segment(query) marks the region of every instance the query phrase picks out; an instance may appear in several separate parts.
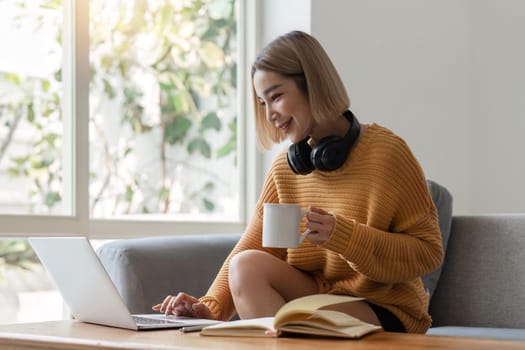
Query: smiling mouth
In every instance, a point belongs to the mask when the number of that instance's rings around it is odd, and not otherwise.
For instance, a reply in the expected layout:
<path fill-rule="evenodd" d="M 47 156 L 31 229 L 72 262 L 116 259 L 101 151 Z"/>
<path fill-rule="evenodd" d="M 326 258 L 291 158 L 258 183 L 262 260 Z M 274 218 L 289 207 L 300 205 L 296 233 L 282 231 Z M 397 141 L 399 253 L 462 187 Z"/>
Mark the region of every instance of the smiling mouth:
<path fill-rule="evenodd" d="M 286 131 L 291 123 L 291 119 L 286 122 L 282 124 L 277 126 L 277 128 L 282 129 L 280 130 Z"/>

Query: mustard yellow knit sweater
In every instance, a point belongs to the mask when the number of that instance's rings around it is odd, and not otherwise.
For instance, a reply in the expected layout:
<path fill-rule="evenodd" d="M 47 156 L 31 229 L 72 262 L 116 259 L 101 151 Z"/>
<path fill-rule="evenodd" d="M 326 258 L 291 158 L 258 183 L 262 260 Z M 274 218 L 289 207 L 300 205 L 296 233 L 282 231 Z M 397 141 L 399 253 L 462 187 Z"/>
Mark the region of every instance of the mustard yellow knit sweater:
<path fill-rule="evenodd" d="M 210 308 L 215 318 L 225 320 L 230 319 L 235 311 L 228 283 L 228 264 L 231 257 L 241 251 L 248 249 L 258 249 L 267 251 L 301 270 L 310 272 L 318 282 L 320 293 L 346 294 L 364 298 L 368 301 L 388 309 L 400 319 L 408 332 L 424 333 L 432 323 L 428 311 L 428 296 L 425 291 L 420 277 L 436 269 L 442 263 L 443 253 L 436 211 L 428 190 L 424 174 L 418 162 L 404 141 L 389 130 L 376 124 L 371 124 L 354 147 L 344 165 L 336 171 L 328 172 L 315 171 L 305 176 L 294 174 L 288 166 L 284 152 L 278 156 L 268 174 L 254 214 L 245 232 L 225 262 L 205 297 L 199 299 Z M 306 241 L 297 249 L 271 249 L 261 247 L 262 217 L 262 203 L 296 203 L 306 208 L 310 205 L 322 208 L 334 214 L 337 221 L 329 239 L 319 247 Z M 305 230 L 304 219 L 301 230 Z"/>

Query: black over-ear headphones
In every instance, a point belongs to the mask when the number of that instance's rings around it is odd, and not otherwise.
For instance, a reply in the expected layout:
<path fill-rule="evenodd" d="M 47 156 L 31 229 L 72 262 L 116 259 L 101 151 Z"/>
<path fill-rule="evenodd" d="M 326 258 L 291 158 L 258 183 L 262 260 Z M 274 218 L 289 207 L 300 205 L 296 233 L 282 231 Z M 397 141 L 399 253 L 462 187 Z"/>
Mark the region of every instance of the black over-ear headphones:
<path fill-rule="evenodd" d="M 360 134 L 360 127 L 359 122 L 351 111 L 347 110 L 343 114 L 349 121 L 351 125 L 348 131 L 344 137 L 334 136 L 328 136 L 321 139 L 316 146 L 312 149 L 308 143 L 309 137 L 297 143 L 290 146 L 287 153 L 287 160 L 290 167 L 296 174 L 307 175 L 315 169 L 323 171 L 332 171 L 341 167 L 346 160 L 350 150 Z"/>

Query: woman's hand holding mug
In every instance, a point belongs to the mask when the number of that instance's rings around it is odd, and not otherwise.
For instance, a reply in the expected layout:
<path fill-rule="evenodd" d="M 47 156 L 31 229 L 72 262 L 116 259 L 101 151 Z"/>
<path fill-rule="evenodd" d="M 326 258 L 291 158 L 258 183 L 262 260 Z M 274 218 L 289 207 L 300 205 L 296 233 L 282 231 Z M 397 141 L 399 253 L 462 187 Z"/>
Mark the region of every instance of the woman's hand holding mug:
<path fill-rule="evenodd" d="M 310 242 L 316 244 L 320 244 L 327 240 L 333 230 L 335 223 L 335 217 L 323 209 L 312 207 L 305 211 L 299 205 L 293 204 L 263 203 L 263 240 L 262 244 L 264 247 L 293 248 L 299 247 L 307 236 Z M 300 223 L 304 215 L 307 215 L 306 232 L 300 233 Z"/>

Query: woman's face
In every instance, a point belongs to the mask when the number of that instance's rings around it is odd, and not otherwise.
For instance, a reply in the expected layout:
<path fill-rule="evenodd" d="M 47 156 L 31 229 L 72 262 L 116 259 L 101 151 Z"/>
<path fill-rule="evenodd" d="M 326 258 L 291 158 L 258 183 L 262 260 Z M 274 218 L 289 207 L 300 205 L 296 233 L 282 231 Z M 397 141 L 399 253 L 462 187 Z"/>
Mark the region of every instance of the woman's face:
<path fill-rule="evenodd" d="M 294 80 L 282 76 L 271 71 L 257 70 L 253 77 L 253 84 L 259 101 L 265 109 L 266 119 L 282 132 L 286 138 L 293 143 L 297 143 L 311 134 L 314 122 L 307 97 L 301 91 Z"/>

